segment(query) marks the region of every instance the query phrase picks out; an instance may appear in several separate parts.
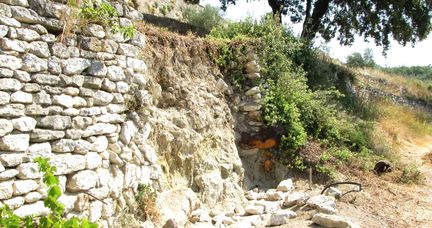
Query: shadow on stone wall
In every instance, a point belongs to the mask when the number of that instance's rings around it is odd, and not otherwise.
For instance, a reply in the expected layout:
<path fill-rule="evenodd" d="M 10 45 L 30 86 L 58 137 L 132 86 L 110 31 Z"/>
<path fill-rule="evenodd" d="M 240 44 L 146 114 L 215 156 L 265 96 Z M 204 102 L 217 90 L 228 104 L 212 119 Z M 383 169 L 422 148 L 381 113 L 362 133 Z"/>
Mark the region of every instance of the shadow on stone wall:
<path fill-rule="evenodd" d="M 205 36 L 205 35 L 209 34 L 209 31 L 203 28 L 202 28 L 189 24 L 170 18 L 157 16 L 149 14 L 144 13 L 143 16 L 143 20 L 146 22 L 158 27 L 163 27 L 168 29 L 169 31 L 185 35 L 189 32 L 191 32 L 201 37 Z"/>

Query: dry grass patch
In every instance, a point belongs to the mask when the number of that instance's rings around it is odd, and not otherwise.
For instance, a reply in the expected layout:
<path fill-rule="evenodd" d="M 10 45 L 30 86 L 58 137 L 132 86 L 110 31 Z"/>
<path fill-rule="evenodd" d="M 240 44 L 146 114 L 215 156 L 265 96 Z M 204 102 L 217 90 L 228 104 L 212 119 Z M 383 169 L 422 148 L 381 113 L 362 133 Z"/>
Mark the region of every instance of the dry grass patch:
<path fill-rule="evenodd" d="M 377 120 L 378 123 L 381 128 L 384 129 L 394 142 L 399 142 L 403 139 L 408 139 L 419 138 L 432 133 L 432 115 L 424 111 L 403 106 L 396 105 L 385 102 L 380 102 L 378 107 L 379 107 L 380 114 Z"/>
<path fill-rule="evenodd" d="M 378 69 L 371 68 L 367 68 L 363 70 L 358 70 L 358 73 L 363 74 L 367 73 L 370 77 L 384 80 L 388 83 L 383 83 L 372 85 L 374 87 L 383 91 L 400 96 L 427 101 L 432 101 L 432 94 L 425 83 L 418 79 L 405 77 L 401 75 L 396 74 L 386 73 Z"/>
<path fill-rule="evenodd" d="M 423 155 L 423 160 L 429 164 L 432 165 L 432 152 L 430 153 L 429 153 L 424 156 Z"/>

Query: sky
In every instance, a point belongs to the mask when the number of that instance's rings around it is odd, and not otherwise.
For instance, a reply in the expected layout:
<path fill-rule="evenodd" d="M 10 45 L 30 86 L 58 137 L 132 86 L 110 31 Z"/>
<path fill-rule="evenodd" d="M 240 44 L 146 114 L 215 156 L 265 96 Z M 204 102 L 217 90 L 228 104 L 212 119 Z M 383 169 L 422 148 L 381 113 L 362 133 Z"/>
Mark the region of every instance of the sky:
<path fill-rule="evenodd" d="M 316 46 L 324 45 L 330 48 L 329 54 L 333 57 L 345 62 L 347 56 L 354 52 L 363 53 L 366 48 L 371 48 L 373 51 L 375 62 L 382 66 L 394 67 L 395 66 L 417 66 L 432 65 L 432 33 L 424 41 L 416 43 L 414 47 L 409 43 L 405 46 L 399 45 L 396 41 L 392 41 L 386 58 L 382 54 L 382 47 L 375 46 L 374 40 L 371 39 L 370 42 L 365 42 L 363 37 L 357 37 L 352 46 L 341 46 L 335 38 L 328 43 L 326 43 L 322 40 L 316 40 Z M 251 16 L 255 19 L 259 19 L 266 13 L 271 12 L 271 9 L 266 0 L 256 1 L 237 0 L 236 5 L 230 5 L 225 13 L 224 17 L 233 20 L 240 20 L 246 18 L 247 16 Z M 202 6 L 209 4 L 213 6 L 219 6 L 219 0 L 201 0 L 200 3 Z M 290 25 L 296 35 L 299 35 L 301 31 L 301 24 Z M 284 22 L 289 22 L 289 18 L 284 18 Z"/>

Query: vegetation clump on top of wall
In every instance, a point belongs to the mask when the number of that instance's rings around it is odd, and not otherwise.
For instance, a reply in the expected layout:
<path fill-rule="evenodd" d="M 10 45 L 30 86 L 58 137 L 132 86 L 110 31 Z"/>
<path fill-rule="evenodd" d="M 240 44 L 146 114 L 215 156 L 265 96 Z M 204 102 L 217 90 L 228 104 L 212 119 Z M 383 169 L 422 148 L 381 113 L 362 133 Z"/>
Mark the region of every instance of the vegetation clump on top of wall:
<path fill-rule="evenodd" d="M 65 24 L 63 32 L 64 35 L 68 35 L 74 28 L 78 28 L 91 23 L 99 24 L 110 30 L 110 32 L 115 33 L 120 33 L 124 38 L 128 39 L 132 39 L 136 33 L 136 29 L 134 25 L 121 25 L 118 12 L 109 2 L 102 0 L 103 1 L 87 0 L 83 1 L 69 0 L 68 5 L 71 10 L 69 14 L 65 19 Z"/>

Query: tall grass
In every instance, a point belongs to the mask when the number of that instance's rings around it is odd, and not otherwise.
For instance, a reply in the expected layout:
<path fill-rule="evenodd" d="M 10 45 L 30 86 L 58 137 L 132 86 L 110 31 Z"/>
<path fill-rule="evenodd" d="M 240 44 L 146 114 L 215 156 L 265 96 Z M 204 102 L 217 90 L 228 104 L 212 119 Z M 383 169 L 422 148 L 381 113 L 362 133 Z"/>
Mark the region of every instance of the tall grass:
<path fill-rule="evenodd" d="M 420 100 L 428 102 L 432 102 L 432 91 L 430 88 L 430 84 L 417 78 L 413 77 L 408 77 L 394 73 L 385 72 L 381 70 L 372 68 L 366 68 L 363 70 L 357 70 L 358 73 L 362 74 L 367 73 L 370 77 L 387 81 L 387 84 L 379 84 L 369 85 L 386 92 L 405 97 L 417 100 Z"/>
<path fill-rule="evenodd" d="M 421 110 L 393 104 L 386 102 L 379 102 L 380 114 L 377 121 L 394 139 L 407 138 L 417 138 L 422 137 L 426 135 L 432 134 L 432 115 L 431 115 L 425 111 Z"/>

